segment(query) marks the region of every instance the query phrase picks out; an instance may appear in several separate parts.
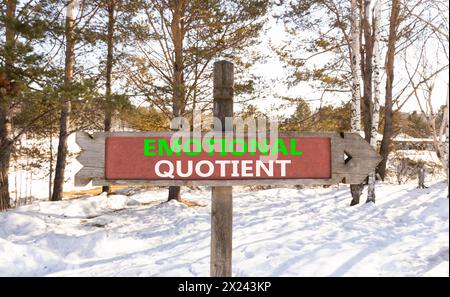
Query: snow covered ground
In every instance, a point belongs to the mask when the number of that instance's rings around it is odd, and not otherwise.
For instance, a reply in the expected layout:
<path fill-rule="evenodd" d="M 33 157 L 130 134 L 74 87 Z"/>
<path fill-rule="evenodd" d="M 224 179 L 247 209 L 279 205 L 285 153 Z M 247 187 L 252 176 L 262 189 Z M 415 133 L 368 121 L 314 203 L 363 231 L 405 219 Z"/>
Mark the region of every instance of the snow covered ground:
<path fill-rule="evenodd" d="M 347 186 L 299 190 L 284 188 L 254 191 L 238 188 L 234 190 L 233 276 L 449 276 L 449 206 L 447 196 L 448 188 L 444 182 L 438 182 L 423 190 L 416 189 L 414 184 L 399 185 L 379 184 L 377 190 L 377 203 L 349 207 L 349 191 Z M 204 206 L 190 207 L 177 201 L 163 202 L 167 196 L 166 189 L 139 191 L 132 195 L 102 195 L 61 202 L 37 202 L 0 214 L 0 276 L 208 276 L 210 247 L 210 193 L 209 189 L 191 190 L 185 188 L 182 194 L 183 198 L 197 202 Z"/>

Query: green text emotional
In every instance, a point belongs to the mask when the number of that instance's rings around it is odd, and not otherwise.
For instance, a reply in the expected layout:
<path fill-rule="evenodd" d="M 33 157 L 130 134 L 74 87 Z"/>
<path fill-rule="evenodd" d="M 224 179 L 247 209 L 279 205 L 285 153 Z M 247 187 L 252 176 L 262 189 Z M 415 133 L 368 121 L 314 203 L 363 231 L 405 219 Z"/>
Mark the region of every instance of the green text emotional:
<path fill-rule="evenodd" d="M 276 138 L 274 142 L 269 144 L 267 139 L 254 139 L 234 138 L 230 139 L 224 138 L 212 138 L 207 141 L 193 138 L 187 139 L 178 139 L 171 143 L 170 139 L 153 139 L 144 139 L 144 156 L 170 156 L 174 154 L 179 156 L 183 153 L 189 156 L 194 156 L 199 155 L 202 151 L 206 152 L 210 155 L 218 154 L 222 156 L 229 154 L 236 156 L 242 156 L 246 154 L 254 155 L 258 152 L 262 155 L 275 155 L 279 154 L 286 155 L 294 155 L 299 156 L 304 153 L 296 149 L 296 138 Z"/>

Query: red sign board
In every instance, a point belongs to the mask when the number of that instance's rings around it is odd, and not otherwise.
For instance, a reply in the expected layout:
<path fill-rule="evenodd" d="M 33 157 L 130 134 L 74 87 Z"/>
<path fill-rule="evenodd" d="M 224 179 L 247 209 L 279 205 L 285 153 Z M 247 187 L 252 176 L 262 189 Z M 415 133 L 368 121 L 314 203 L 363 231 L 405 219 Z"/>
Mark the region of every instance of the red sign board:
<path fill-rule="evenodd" d="M 182 151 L 168 151 L 168 146 L 160 147 L 165 143 L 170 143 L 170 137 L 116 137 L 112 136 L 105 139 L 105 180 L 241 180 L 264 179 L 331 179 L 331 142 L 329 137 L 279 137 L 277 148 L 269 153 L 263 150 L 257 150 L 239 151 L 234 154 L 230 152 L 212 152 L 205 149 L 192 149 L 195 154 L 188 154 Z M 247 141 L 247 149 L 252 145 Z M 227 143 L 223 142 L 225 148 Z"/>

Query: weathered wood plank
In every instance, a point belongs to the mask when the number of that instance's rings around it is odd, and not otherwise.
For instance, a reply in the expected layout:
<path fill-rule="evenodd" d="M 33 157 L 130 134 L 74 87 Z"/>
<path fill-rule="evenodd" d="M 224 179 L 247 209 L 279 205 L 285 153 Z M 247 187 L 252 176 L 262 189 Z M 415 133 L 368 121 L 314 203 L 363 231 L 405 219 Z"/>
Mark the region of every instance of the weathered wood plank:
<path fill-rule="evenodd" d="M 232 204 L 232 186 L 220 186 L 218 187 L 212 187 L 211 222 L 211 250 L 210 273 L 212 277 L 223 277 L 232 275 L 232 215 L 233 211 Z"/>
<path fill-rule="evenodd" d="M 81 147 L 81 153 L 76 157 L 77 161 L 81 163 L 83 167 L 80 171 L 75 174 L 75 186 L 83 186 L 87 184 L 92 180 L 99 178 L 104 179 L 105 175 L 105 140 L 108 135 L 107 133 L 95 133 L 91 135 L 85 132 L 78 132 L 76 135 L 76 143 Z"/>
<path fill-rule="evenodd" d="M 248 180 L 112 180 L 98 179 L 94 178 L 92 181 L 94 186 L 107 185 L 114 185 L 118 184 L 123 185 L 144 185 L 167 186 L 222 186 L 265 185 L 283 186 L 284 185 L 331 185 L 341 182 L 337 179 L 270 179 Z"/>

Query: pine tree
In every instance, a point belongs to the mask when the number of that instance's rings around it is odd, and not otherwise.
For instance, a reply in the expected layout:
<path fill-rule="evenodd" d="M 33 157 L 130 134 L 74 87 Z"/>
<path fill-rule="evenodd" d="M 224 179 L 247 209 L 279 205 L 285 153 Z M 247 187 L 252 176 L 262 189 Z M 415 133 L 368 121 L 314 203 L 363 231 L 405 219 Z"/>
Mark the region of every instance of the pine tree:
<path fill-rule="evenodd" d="M 112 115 L 113 110 L 112 109 L 111 97 L 112 93 L 112 71 L 114 60 L 114 46 L 115 24 L 116 19 L 115 19 L 117 0 L 106 0 L 106 8 L 108 16 L 107 31 L 107 50 L 106 67 L 105 90 L 105 112 L 104 127 L 104 131 L 107 132 L 111 131 Z M 110 186 L 103 186 L 102 191 L 108 193 L 110 192 Z"/>
<path fill-rule="evenodd" d="M 38 122 L 52 111 L 53 105 L 45 104 L 46 91 L 43 85 L 48 81 L 57 80 L 57 71 L 46 58 L 51 50 L 45 45 L 52 36 L 49 32 L 60 30 L 57 18 L 59 11 L 56 9 L 59 1 L 29 1 L 25 2 L 14 0 L 2 0 L 0 4 L 0 117 L 0 211 L 7 209 L 10 205 L 10 200 L 8 179 L 11 154 L 18 139 Z M 14 118 L 18 113 L 22 113 L 20 124 L 13 126 Z M 23 112 L 32 107 L 35 107 L 32 113 Z"/>
<path fill-rule="evenodd" d="M 297 0 L 288 2 L 280 1 L 280 13 L 276 13 L 275 17 L 283 22 L 289 38 L 278 46 L 273 47 L 279 59 L 287 65 L 290 75 L 285 79 L 290 86 L 306 82 L 319 91 L 324 93 L 341 92 L 347 92 L 351 89 L 352 77 L 351 62 L 352 58 L 351 45 L 350 18 L 350 0 L 326 0 L 322 1 L 312 0 Z M 323 56 L 327 57 L 318 63 L 318 59 Z"/>
<path fill-rule="evenodd" d="M 183 0 L 152 0 L 140 2 L 142 14 L 146 16 L 145 22 L 136 21 L 134 30 L 136 46 L 140 53 L 131 57 L 137 71 L 132 72 L 129 78 L 137 93 L 143 94 L 150 103 L 164 113 L 171 119 L 175 119 L 181 116 L 186 116 L 196 110 L 203 110 L 212 100 L 212 95 L 209 88 L 212 61 L 217 57 L 229 58 L 238 66 L 243 68 L 252 62 L 248 57 L 243 57 L 243 50 L 256 42 L 256 38 L 264 23 L 264 19 L 268 6 L 268 0 L 233 0 L 224 2 L 217 0 L 210 1 L 196 0 L 189 1 Z M 180 187 L 169 187 L 169 199 L 178 199 L 180 191 Z M 180 128 L 179 123 L 174 122 L 173 131 Z M 143 24 L 148 24 L 148 28 Z"/>
<path fill-rule="evenodd" d="M 67 140 L 70 132 L 69 121 L 71 109 L 71 99 L 67 94 L 63 99 L 61 106 L 59 130 L 59 140 L 57 154 L 57 158 L 55 170 L 55 175 L 54 186 L 51 201 L 57 201 L 62 200 L 64 179 L 68 149 Z M 66 37 L 65 52 L 65 64 L 64 85 L 67 91 L 70 89 L 72 83 L 74 67 L 74 49 L 75 45 L 74 38 L 74 16 L 75 0 L 68 0 L 66 7 L 65 36 Z"/>
<path fill-rule="evenodd" d="M 15 34 L 16 36 L 15 26 L 17 1 L 13 0 L 8 0 L 6 4 L 6 12 L 4 21 L 5 27 L 4 60 L 3 70 L 0 74 L 0 122 L 0 212 L 10 207 L 8 175 L 11 156 L 11 149 L 13 144 L 12 125 L 12 110 L 11 106 L 13 97 L 17 96 L 19 92 L 18 86 L 14 79 L 14 67 L 16 60 L 16 55 L 15 51 L 16 45 Z"/>
<path fill-rule="evenodd" d="M 100 96 L 97 83 L 98 75 L 92 70 L 97 62 L 89 61 L 95 58 L 90 49 L 95 48 L 99 36 L 91 24 L 100 7 L 97 2 L 92 2 L 72 0 L 68 0 L 65 4 L 66 13 L 65 20 L 65 29 L 57 33 L 61 35 L 65 49 L 64 56 L 64 80 L 58 85 L 58 95 L 60 111 L 59 122 L 59 138 L 53 191 L 51 200 L 56 201 L 61 200 L 63 195 L 63 188 L 65 180 L 65 169 L 68 159 L 68 148 L 67 141 L 69 136 L 76 131 L 80 130 L 93 129 L 97 130 L 102 129 L 100 118 L 104 119 L 103 108 L 104 96 Z M 75 9 L 77 13 L 75 16 Z"/>

